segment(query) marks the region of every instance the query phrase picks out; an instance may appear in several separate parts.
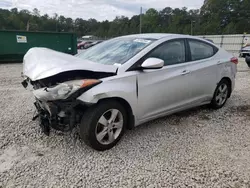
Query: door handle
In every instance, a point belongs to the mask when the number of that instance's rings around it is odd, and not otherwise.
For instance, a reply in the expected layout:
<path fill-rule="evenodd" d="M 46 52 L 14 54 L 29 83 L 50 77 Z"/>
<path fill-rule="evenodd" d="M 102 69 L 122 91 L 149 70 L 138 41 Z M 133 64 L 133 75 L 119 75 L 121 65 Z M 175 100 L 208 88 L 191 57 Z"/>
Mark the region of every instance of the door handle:
<path fill-rule="evenodd" d="M 185 70 L 180 74 L 185 75 L 190 73 L 190 71 L 186 70 Z"/>
<path fill-rule="evenodd" d="M 223 63 L 222 61 L 218 61 L 217 64 L 219 65 Z"/>

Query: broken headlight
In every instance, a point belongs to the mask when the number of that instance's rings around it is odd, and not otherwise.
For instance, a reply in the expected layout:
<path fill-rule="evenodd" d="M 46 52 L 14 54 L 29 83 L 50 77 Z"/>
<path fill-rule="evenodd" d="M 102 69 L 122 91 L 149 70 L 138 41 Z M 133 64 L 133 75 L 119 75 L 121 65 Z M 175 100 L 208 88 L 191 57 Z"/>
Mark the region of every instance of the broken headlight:
<path fill-rule="evenodd" d="M 50 101 L 64 99 L 68 98 L 69 96 L 78 90 L 82 88 L 88 87 L 94 85 L 95 85 L 101 82 L 100 80 L 92 79 L 86 79 L 82 80 L 79 80 L 69 81 L 62 83 L 59 84 L 52 87 L 47 87 L 38 89 L 33 91 L 34 96 L 40 100 L 45 101 Z"/>

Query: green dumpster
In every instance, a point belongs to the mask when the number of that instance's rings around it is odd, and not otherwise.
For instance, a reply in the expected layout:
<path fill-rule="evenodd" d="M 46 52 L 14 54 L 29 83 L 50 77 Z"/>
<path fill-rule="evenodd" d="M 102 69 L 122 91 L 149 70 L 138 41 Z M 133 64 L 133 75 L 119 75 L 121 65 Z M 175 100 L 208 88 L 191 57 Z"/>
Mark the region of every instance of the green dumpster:
<path fill-rule="evenodd" d="M 36 32 L 20 31 L 16 31 L 0 30 L 0 61 L 6 61 L 4 62 L 13 61 L 22 61 L 23 57 L 28 50 L 33 47 L 44 47 L 52 49 L 58 51 L 74 55 L 77 54 L 77 39 L 76 34 L 72 33 L 46 32 Z"/>

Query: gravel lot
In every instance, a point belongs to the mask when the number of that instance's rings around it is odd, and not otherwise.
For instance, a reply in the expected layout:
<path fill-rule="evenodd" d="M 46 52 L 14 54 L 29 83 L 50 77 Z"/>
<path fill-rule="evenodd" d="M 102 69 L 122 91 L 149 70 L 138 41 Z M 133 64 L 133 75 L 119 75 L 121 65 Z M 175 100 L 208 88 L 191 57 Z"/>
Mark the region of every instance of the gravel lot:
<path fill-rule="evenodd" d="M 77 131 L 65 134 L 57 132 L 52 132 L 51 136 L 47 137 L 41 133 L 37 122 L 30 121 L 34 112 L 33 101 L 33 96 L 20 85 L 21 79 L 20 75 L 21 69 L 21 64 L 0 64 L 0 165 L 0 187 L 132 187 L 250 187 L 250 88 L 249 84 L 250 78 L 250 72 L 243 61 L 239 65 L 235 91 L 224 108 L 217 111 L 210 110 L 205 107 L 198 108 L 156 120 L 139 127 L 132 131 L 127 131 L 124 137 L 116 147 L 108 151 L 98 152 L 87 147 L 79 138 Z"/>

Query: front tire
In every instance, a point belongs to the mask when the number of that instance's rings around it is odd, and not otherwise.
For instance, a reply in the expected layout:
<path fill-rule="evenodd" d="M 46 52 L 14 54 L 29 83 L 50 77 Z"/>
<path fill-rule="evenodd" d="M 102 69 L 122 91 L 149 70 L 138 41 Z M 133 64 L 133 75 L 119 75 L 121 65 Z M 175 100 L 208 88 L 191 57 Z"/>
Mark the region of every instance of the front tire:
<path fill-rule="evenodd" d="M 218 109 L 223 107 L 227 101 L 227 100 L 230 95 L 231 90 L 230 88 L 230 84 L 226 79 L 222 79 L 217 86 L 215 90 L 213 98 L 210 105 L 213 109 Z"/>
<path fill-rule="evenodd" d="M 127 114 L 123 106 L 119 103 L 114 100 L 110 100 L 101 102 L 94 106 L 89 108 L 83 115 L 80 127 L 80 135 L 86 144 L 96 150 L 101 151 L 110 149 L 116 145 L 124 134 L 125 128 L 127 124 Z"/>

